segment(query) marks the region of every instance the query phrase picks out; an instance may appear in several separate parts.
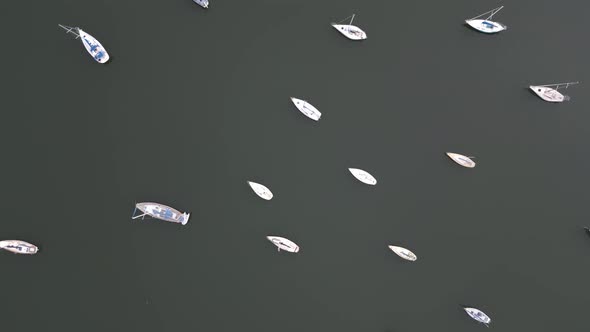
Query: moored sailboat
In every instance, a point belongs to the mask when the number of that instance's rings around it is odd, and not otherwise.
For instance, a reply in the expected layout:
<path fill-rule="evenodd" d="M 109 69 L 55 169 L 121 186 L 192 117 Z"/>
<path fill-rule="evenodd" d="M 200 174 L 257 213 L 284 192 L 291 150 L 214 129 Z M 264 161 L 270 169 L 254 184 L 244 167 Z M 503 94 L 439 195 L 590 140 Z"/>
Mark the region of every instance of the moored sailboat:
<path fill-rule="evenodd" d="M 187 224 L 191 213 L 182 213 L 175 209 L 165 205 L 157 203 L 149 202 L 136 203 L 135 209 L 132 215 L 132 219 L 137 219 L 141 217 L 143 220 L 143 217 L 148 216 L 157 219 L 174 223 L 179 223 L 183 225 Z M 137 210 L 138 210 L 144 213 L 136 216 L 135 214 Z"/>
<path fill-rule="evenodd" d="M 62 28 L 67 31 L 65 33 L 71 33 L 76 36 L 76 39 L 80 38 L 85 48 L 92 57 L 96 61 L 103 64 L 109 61 L 110 57 L 106 50 L 99 41 L 89 34 L 81 29 L 77 27 L 71 27 L 58 24 Z"/>
<path fill-rule="evenodd" d="M 0 248 L 17 254 L 26 254 L 30 255 L 35 254 L 39 251 L 38 247 L 30 243 L 24 241 L 18 240 L 2 240 L 0 243 Z"/>
<path fill-rule="evenodd" d="M 361 169 L 353 168 L 349 168 L 349 170 L 356 179 L 366 184 L 371 185 L 376 185 L 377 181 L 371 174 Z"/>
<path fill-rule="evenodd" d="M 465 20 L 465 23 L 477 30 L 481 32 L 490 34 L 499 32 L 507 29 L 507 26 L 497 22 L 491 20 L 493 16 L 501 10 L 504 6 L 499 7 L 484 13 L 470 19 Z M 489 15 L 485 19 L 481 19 L 481 16 Z"/>
<path fill-rule="evenodd" d="M 209 1 L 207 0 L 193 0 L 194 2 L 195 3 L 206 9 L 207 9 L 209 5 Z"/>
<path fill-rule="evenodd" d="M 491 318 L 486 314 L 482 311 L 476 308 L 468 307 L 463 307 L 463 308 L 470 317 L 475 320 L 489 327 L 488 324 L 492 323 L 491 322 Z"/>
<path fill-rule="evenodd" d="M 397 246 L 389 245 L 388 247 L 395 253 L 400 257 L 406 260 L 411 261 L 415 261 L 417 260 L 417 256 L 411 251 L 405 248 Z"/>
<path fill-rule="evenodd" d="M 352 25 L 352 23 L 355 17 L 355 14 L 353 14 L 349 23 L 347 24 L 339 24 L 343 21 L 347 20 L 349 18 L 346 18 L 340 22 L 336 23 L 331 23 L 332 27 L 333 27 L 341 33 L 348 38 L 352 40 L 362 40 L 367 39 L 367 35 L 363 30 L 356 26 Z"/>
<path fill-rule="evenodd" d="M 558 102 L 569 101 L 570 97 L 559 92 L 558 89 L 562 88 L 566 89 L 571 85 L 579 84 L 579 82 L 569 82 L 565 83 L 561 83 L 544 85 L 532 85 L 528 87 L 538 96 L 542 99 L 548 102 Z"/>
<path fill-rule="evenodd" d="M 267 239 L 275 245 L 279 251 L 283 250 L 288 252 L 295 253 L 299 252 L 299 246 L 292 241 L 283 237 L 275 236 L 267 236 Z"/>
<path fill-rule="evenodd" d="M 321 112 L 320 112 L 312 105 L 306 101 L 298 98 L 291 97 L 290 99 L 300 112 L 307 116 L 309 118 L 318 122 L 321 117 Z"/>
<path fill-rule="evenodd" d="M 249 181 L 248 182 L 248 183 L 253 191 L 261 198 L 267 200 L 271 200 L 273 197 L 273 193 L 265 186 L 261 184 Z"/>
<path fill-rule="evenodd" d="M 471 158 L 475 158 L 473 157 L 469 157 L 459 154 L 450 152 L 446 152 L 447 156 L 460 165 L 467 168 L 474 168 L 476 164 Z"/>

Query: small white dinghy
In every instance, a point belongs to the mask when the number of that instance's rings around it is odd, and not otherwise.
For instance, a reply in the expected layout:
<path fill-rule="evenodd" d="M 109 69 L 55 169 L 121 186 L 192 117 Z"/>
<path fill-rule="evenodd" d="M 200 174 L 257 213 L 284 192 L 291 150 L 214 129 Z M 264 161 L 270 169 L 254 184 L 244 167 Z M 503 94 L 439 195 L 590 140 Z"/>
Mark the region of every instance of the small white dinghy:
<path fill-rule="evenodd" d="M 455 153 L 447 152 L 447 156 L 460 165 L 469 168 L 474 168 L 476 164 L 471 158 L 473 158 L 474 157 L 469 157 L 459 154 Z"/>
<path fill-rule="evenodd" d="M 491 18 L 505 6 L 501 6 L 492 10 L 479 15 L 470 19 L 465 20 L 466 24 L 477 30 L 481 32 L 490 34 L 499 32 L 507 29 L 507 26 L 502 24 L 498 22 L 491 21 Z M 489 15 L 484 19 L 479 18 L 484 16 Z"/>
<path fill-rule="evenodd" d="M 273 196 L 272 192 L 265 186 L 261 184 L 249 181 L 248 182 L 248 183 L 254 192 L 260 197 L 266 200 L 270 200 L 274 197 Z"/>
<path fill-rule="evenodd" d="M 367 35 L 363 30 L 356 26 L 352 25 L 353 19 L 354 21 L 355 14 L 353 14 L 349 23 L 350 24 L 339 24 L 343 21 L 336 23 L 331 23 L 332 27 L 333 27 L 341 33 L 348 38 L 352 40 L 362 40 L 367 39 Z M 348 17 L 343 20 L 344 21 L 348 19 Z"/>
<path fill-rule="evenodd" d="M 417 256 L 411 251 L 405 248 L 397 246 L 389 245 L 388 247 L 395 253 L 400 257 L 406 260 L 411 261 L 415 261 L 417 260 Z"/>
<path fill-rule="evenodd" d="M 76 39 L 80 38 L 84 46 L 88 52 L 97 62 L 105 64 L 110 59 L 109 55 L 101 43 L 92 36 L 84 31 L 77 27 L 70 27 L 59 24 L 60 27 L 66 30 L 66 33 L 71 33 L 75 35 Z"/>
<path fill-rule="evenodd" d="M 319 120 L 321 116 L 321 112 L 320 112 L 312 105 L 307 102 L 307 101 L 292 97 L 291 98 L 292 101 L 299 111 L 311 119 L 317 121 Z"/>
<path fill-rule="evenodd" d="M 278 251 L 281 251 L 281 249 L 285 251 L 295 253 L 299 252 L 299 246 L 293 242 L 285 238 L 277 236 L 267 236 L 267 239 L 273 243 L 278 249 Z"/>
<path fill-rule="evenodd" d="M 134 211 L 132 215 L 132 219 L 136 219 L 141 217 L 143 219 L 146 215 L 156 219 L 158 219 L 174 223 L 179 223 L 183 225 L 187 224 L 191 213 L 182 213 L 175 209 L 165 205 L 157 203 L 149 202 L 136 203 Z M 139 210 L 144 213 L 136 216 L 135 214 L 137 210 Z"/>
<path fill-rule="evenodd" d="M 534 84 L 528 87 L 533 91 L 542 99 L 548 102 L 558 102 L 569 101 L 570 97 L 559 92 L 558 89 L 564 87 L 562 88 L 567 88 L 571 85 L 578 84 L 580 82 L 570 82 L 566 83 L 562 83 L 543 85 L 534 86 Z"/>
<path fill-rule="evenodd" d="M 365 171 L 361 169 L 353 168 L 349 168 L 349 170 L 355 178 L 364 183 L 370 185 L 376 185 L 377 181 L 372 175 Z"/>
<path fill-rule="evenodd" d="M 195 3 L 206 9 L 207 9 L 209 5 L 209 1 L 207 0 L 193 0 L 194 2 Z"/>
<path fill-rule="evenodd" d="M 30 255 L 38 253 L 38 248 L 34 245 L 24 241 L 16 240 L 4 240 L 0 242 L 0 248 L 12 252 L 16 254 L 28 254 Z"/>
<path fill-rule="evenodd" d="M 489 326 L 487 325 L 491 323 L 491 321 L 490 317 L 485 314 L 485 313 L 478 309 L 469 307 L 463 307 L 463 308 L 471 318 L 481 323 L 483 323 L 487 327 Z"/>

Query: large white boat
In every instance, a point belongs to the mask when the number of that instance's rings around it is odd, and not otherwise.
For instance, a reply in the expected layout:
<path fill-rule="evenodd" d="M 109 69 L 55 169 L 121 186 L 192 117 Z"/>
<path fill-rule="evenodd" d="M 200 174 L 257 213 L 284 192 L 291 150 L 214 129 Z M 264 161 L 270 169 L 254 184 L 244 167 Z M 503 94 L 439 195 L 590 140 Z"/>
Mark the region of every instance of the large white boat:
<path fill-rule="evenodd" d="M 175 209 L 165 205 L 157 203 L 147 202 L 143 202 L 141 203 L 137 203 L 133 212 L 132 219 L 142 218 L 146 216 L 174 223 L 179 223 L 183 225 L 187 224 L 191 213 L 182 213 Z M 144 214 L 136 215 L 135 214 L 137 210 L 141 211 Z"/>
<path fill-rule="evenodd" d="M 564 95 L 557 90 L 560 88 L 567 88 L 571 85 L 578 84 L 580 82 L 569 82 L 567 83 L 562 83 L 543 85 L 537 85 L 539 86 L 532 85 L 528 87 L 542 99 L 548 102 L 561 102 L 570 100 L 570 96 Z"/>
<path fill-rule="evenodd" d="M 400 257 L 406 260 L 411 261 L 415 261 L 417 260 L 417 256 L 411 251 L 405 248 L 397 246 L 389 245 L 388 247 L 395 253 Z"/>
<path fill-rule="evenodd" d="M 333 27 L 338 31 L 348 38 L 352 40 L 362 40 L 367 39 L 367 35 L 363 30 L 356 26 L 352 25 L 353 19 L 354 21 L 355 14 L 353 14 L 349 24 L 340 24 L 342 21 L 338 23 L 331 23 L 332 27 Z M 346 17 L 343 21 L 348 19 Z"/>
<path fill-rule="evenodd" d="M 481 32 L 490 34 L 499 32 L 507 29 L 507 26 L 495 21 L 491 21 L 492 17 L 505 6 L 502 6 L 489 11 L 488 11 L 470 19 L 465 20 L 466 24 L 477 30 Z M 485 19 L 481 19 L 481 16 L 489 15 Z"/>
<path fill-rule="evenodd" d="M 267 236 L 267 239 L 273 243 L 278 249 L 278 251 L 283 250 L 289 252 L 295 253 L 299 252 L 299 246 L 290 240 L 282 237 L 276 236 Z"/>
<path fill-rule="evenodd" d="M 474 168 L 476 164 L 471 158 L 460 154 L 449 152 L 447 152 L 446 155 L 458 164 L 467 168 Z"/>
<path fill-rule="evenodd" d="M 266 200 L 271 200 L 273 197 L 273 193 L 265 186 L 261 184 L 249 181 L 248 182 L 248 183 L 254 192 L 260 197 Z"/>
<path fill-rule="evenodd" d="M 207 0 L 193 0 L 195 3 L 203 7 L 204 8 L 208 8 L 209 4 L 209 1 Z"/>
<path fill-rule="evenodd" d="M 24 241 L 18 240 L 4 240 L 0 242 L 0 248 L 12 252 L 16 254 L 30 254 L 28 255 L 36 254 L 39 250 L 37 246 Z"/>
<path fill-rule="evenodd" d="M 463 308 L 471 318 L 487 326 L 491 321 L 490 317 L 485 314 L 485 313 L 478 309 L 469 307 L 463 307 Z"/>
<path fill-rule="evenodd" d="M 376 185 L 377 181 L 372 175 L 365 171 L 361 169 L 353 168 L 349 168 L 349 170 L 355 178 L 364 183 L 370 185 Z"/>
<path fill-rule="evenodd" d="M 97 62 L 105 64 L 110 59 L 109 55 L 101 43 L 88 33 L 77 27 L 70 27 L 59 24 L 59 26 L 66 30 L 67 33 L 73 33 L 76 37 L 81 39 L 82 43 L 88 52 Z"/>
<path fill-rule="evenodd" d="M 316 121 L 320 120 L 321 114 L 315 107 L 304 100 L 292 97 L 291 98 L 292 101 L 299 111 L 311 119 Z"/>

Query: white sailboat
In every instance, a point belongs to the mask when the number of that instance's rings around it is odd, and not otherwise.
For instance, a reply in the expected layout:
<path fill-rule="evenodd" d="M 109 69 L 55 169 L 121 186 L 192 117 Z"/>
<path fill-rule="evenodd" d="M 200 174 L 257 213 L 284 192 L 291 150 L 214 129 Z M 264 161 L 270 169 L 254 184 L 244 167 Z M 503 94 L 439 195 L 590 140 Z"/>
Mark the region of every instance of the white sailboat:
<path fill-rule="evenodd" d="M 321 112 L 318 111 L 315 107 L 304 100 L 292 97 L 290 98 L 299 111 L 311 119 L 317 121 L 321 118 Z"/>
<path fill-rule="evenodd" d="M 66 33 L 73 33 L 76 37 L 81 39 L 82 43 L 88 52 L 93 58 L 95 60 L 100 63 L 106 63 L 111 58 L 101 43 L 92 36 L 81 29 L 77 27 L 70 27 L 59 24 L 58 25 L 62 28 L 66 30 Z"/>
<path fill-rule="evenodd" d="M 194 2 L 195 3 L 206 9 L 207 9 L 209 5 L 209 1 L 207 0 L 193 0 Z"/>
<path fill-rule="evenodd" d="M 190 217 L 190 213 L 182 213 L 175 209 L 165 205 L 157 203 L 149 202 L 136 203 L 134 211 L 132 215 L 132 219 L 137 219 L 141 217 L 142 219 L 146 216 L 174 223 L 179 223 L 183 225 L 187 224 Z M 137 210 L 138 210 L 144 213 L 136 216 L 135 214 Z"/>
<path fill-rule="evenodd" d="M 348 38 L 352 40 L 362 40 L 367 39 L 367 35 L 363 30 L 356 26 L 352 25 L 352 23 L 355 17 L 355 14 L 353 14 L 349 23 L 350 24 L 339 24 L 343 21 L 347 20 L 349 18 L 346 18 L 340 22 L 336 23 L 331 23 L 332 26 L 341 33 Z"/>
<path fill-rule="evenodd" d="M 370 185 L 376 185 L 377 181 L 372 175 L 365 171 L 361 169 L 353 168 L 349 168 L 349 170 L 355 178 L 364 183 Z"/>
<path fill-rule="evenodd" d="M 571 85 L 579 84 L 579 82 L 568 82 L 566 83 L 562 83 L 543 85 L 536 85 L 538 86 L 532 85 L 528 87 L 542 99 L 548 102 L 561 102 L 570 100 L 570 96 L 564 95 L 557 90 L 560 88 L 567 88 Z"/>
<path fill-rule="evenodd" d="M 265 186 L 261 184 L 249 181 L 248 182 L 248 183 L 254 192 L 260 197 L 266 200 L 270 200 L 274 197 L 273 196 L 272 192 Z"/>
<path fill-rule="evenodd" d="M 26 254 L 30 255 L 38 253 L 38 247 L 34 245 L 24 241 L 18 240 L 4 240 L 0 242 L 0 248 L 12 252 L 16 254 Z"/>
<path fill-rule="evenodd" d="M 389 245 L 388 247 L 395 253 L 400 257 L 406 260 L 411 261 L 415 261 L 417 260 L 417 256 L 411 251 L 405 248 L 397 246 Z"/>
<path fill-rule="evenodd" d="M 299 246 L 290 240 L 282 237 L 276 236 L 267 236 L 267 239 L 273 243 L 278 249 L 278 251 L 284 250 L 285 251 L 295 253 L 299 252 Z"/>
<path fill-rule="evenodd" d="M 490 317 L 485 314 L 485 313 L 478 309 L 469 307 L 463 307 L 463 308 L 471 318 L 487 326 L 491 323 L 491 321 Z"/>
<path fill-rule="evenodd" d="M 459 154 L 450 152 L 446 152 L 447 156 L 449 157 L 458 164 L 467 168 L 474 168 L 476 164 L 471 158 L 475 158 L 473 157 L 469 157 Z"/>
<path fill-rule="evenodd" d="M 470 19 L 465 20 L 466 24 L 477 30 L 481 32 L 490 34 L 499 32 L 507 29 L 507 26 L 495 21 L 491 21 L 492 17 L 505 6 L 502 6 L 489 11 L 488 11 Z M 481 16 L 489 15 L 485 19 L 481 19 Z"/>

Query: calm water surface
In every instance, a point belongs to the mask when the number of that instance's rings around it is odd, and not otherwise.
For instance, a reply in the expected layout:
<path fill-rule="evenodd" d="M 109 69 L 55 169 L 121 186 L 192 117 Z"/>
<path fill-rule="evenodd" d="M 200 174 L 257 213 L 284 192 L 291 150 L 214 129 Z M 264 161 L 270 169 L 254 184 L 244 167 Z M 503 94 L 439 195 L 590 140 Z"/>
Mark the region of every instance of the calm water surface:
<path fill-rule="evenodd" d="M 580 229 L 588 222 L 590 111 L 587 14 L 590 4 L 580 1 L 523 0 L 516 2 L 459 1 L 295 0 L 212 1 L 208 11 L 187 0 L 51 1 L 10 1 L 1 3 L 2 19 L 2 169 L 0 237 L 22 239 L 39 245 L 41 252 L 31 258 L 1 252 L 2 328 L 8 331 L 351 331 L 472 331 L 483 328 L 461 311 L 460 303 L 477 307 L 490 314 L 494 331 L 588 331 L 590 240 Z M 139 201 L 157 201 L 192 213 L 188 226 L 151 221 L 130 221 L 133 205 Z M 94 63 L 80 43 L 58 27 L 59 23 L 83 28 L 103 43 L 113 58 L 107 66 Z M 561 104 L 547 104 L 526 89 L 529 84 L 582 81 L 567 91 L 573 101 Z M 505 8 L 494 17 L 509 28 L 498 35 L 485 35 L 464 27 L 463 20 L 504 4 Z M 368 33 L 367 41 L 352 43 L 328 25 L 356 12 L 355 23 Z M 303 248 L 297 256 L 278 252 L 264 237 L 271 234 L 289 237 Z M 305 118 L 292 106 L 289 96 L 307 99 L 324 114 L 318 123 Z M 479 166 L 470 171 L 453 164 L 444 154 L 447 150 L 475 156 Z M 365 168 L 379 180 L 376 187 L 362 185 L 348 173 L 347 167 Z M 408 247 L 419 256 L 417 263 L 404 262 L 387 249 L 388 243 Z M 246 180 L 264 183 L 276 194 L 272 201 L 262 201 L 249 189 Z"/>

